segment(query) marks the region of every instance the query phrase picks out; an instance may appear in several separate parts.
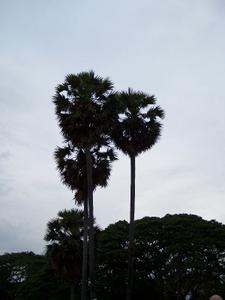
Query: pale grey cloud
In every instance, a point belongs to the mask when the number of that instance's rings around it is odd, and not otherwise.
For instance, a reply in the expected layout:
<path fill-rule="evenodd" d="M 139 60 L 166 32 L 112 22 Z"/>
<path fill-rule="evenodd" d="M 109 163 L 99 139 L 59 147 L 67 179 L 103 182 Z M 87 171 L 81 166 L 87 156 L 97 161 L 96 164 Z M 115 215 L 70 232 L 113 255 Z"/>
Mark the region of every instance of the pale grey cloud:
<path fill-rule="evenodd" d="M 23 0 L 5 2 L 0 11 L 0 32 L 1 38 L 0 61 L 0 137 L 1 141 L 0 160 L 0 224 L 1 251 L 25 250 L 42 251 L 44 246 L 43 238 L 47 221 L 61 209 L 73 207 L 72 194 L 60 182 L 53 158 L 54 148 L 62 142 L 57 124 L 51 99 L 56 85 L 64 80 L 64 76 L 68 73 L 93 69 L 102 76 L 110 76 L 118 90 L 130 87 L 156 94 L 159 104 L 167 111 L 161 140 L 152 150 L 137 159 L 137 205 L 136 216 L 152 215 L 161 216 L 167 213 L 188 212 L 225 222 L 224 184 L 225 176 L 224 154 L 225 150 L 224 134 L 225 124 L 224 112 L 225 44 L 225 20 L 224 1 L 220 0 L 181 1 L 177 0 L 161 1 L 153 0 L 125 1 L 76 1 L 42 0 L 34 2 Z M 95 195 L 95 210 L 98 223 L 103 226 L 120 219 L 128 219 L 129 197 L 129 159 L 121 155 L 119 161 L 114 164 L 111 180 L 107 189 L 98 190 Z"/>

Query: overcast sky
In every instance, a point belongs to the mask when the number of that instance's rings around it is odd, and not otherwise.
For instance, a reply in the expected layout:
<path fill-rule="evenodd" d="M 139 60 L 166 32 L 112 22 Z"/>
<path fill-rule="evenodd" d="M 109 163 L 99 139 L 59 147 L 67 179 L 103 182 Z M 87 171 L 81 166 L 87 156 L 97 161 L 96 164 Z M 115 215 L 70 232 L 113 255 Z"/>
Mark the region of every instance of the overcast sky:
<path fill-rule="evenodd" d="M 168 213 L 190 213 L 225 223 L 225 141 L 224 137 L 225 123 L 225 6 L 224 0 L 90 0 L 41 0 L 37 1 L 23 0 L 0 1 L 0 144 L 0 253 L 30 250 L 39 253 L 43 252 L 45 244 L 43 240 L 47 222 L 56 215 L 59 210 L 74 208 L 71 192 L 60 182 L 53 156 L 56 145 L 60 145 L 62 140 L 56 120 L 52 100 L 55 86 L 63 81 L 67 73 L 76 73 L 93 69 L 96 73 L 113 81 L 116 89 L 121 90 L 129 87 L 156 95 L 158 104 L 167 112 L 161 139 L 154 148 L 137 159 L 136 218 L 147 216 L 163 216 Z M 97 191 L 94 196 L 96 221 L 102 228 L 120 219 L 128 219 L 129 211 L 129 158 L 120 154 L 120 159 L 113 166 L 112 176 L 107 189 Z"/>

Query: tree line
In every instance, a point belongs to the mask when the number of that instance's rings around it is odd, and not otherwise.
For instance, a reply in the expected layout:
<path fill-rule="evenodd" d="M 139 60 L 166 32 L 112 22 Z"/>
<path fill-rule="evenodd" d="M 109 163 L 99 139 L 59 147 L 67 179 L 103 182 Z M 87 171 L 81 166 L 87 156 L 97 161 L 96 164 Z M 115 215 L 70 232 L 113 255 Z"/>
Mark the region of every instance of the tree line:
<path fill-rule="evenodd" d="M 133 292 L 134 298 L 168 300 L 175 300 L 184 299 L 185 295 L 191 292 L 193 299 L 201 300 L 206 299 L 213 293 L 225 294 L 225 225 L 214 221 L 207 221 L 195 215 L 180 214 L 182 215 L 167 215 L 163 218 L 147 217 L 135 221 L 135 237 Z M 0 300 L 48 300 L 77 299 L 81 298 L 82 272 L 82 257 L 84 238 L 84 226 L 83 211 L 75 209 L 60 211 L 57 217 L 49 221 L 45 237 L 46 243 L 46 251 L 44 255 L 37 255 L 31 252 L 9 253 L 0 256 Z M 127 221 L 119 221 L 102 230 L 95 224 L 95 241 L 96 271 L 96 292 L 101 300 L 123 300 L 126 296 L 129 231 L 129 225 Z"/>
<path fill-rule="evenodd" d="M 66 75 L 65 82 L 57 86 L 54 98 L 55 109 L 58 121 L 64 141 L 64 146 L 56 149 L 55 156 L 62 181 L 74 192 L 74 199 L 78 205 L 82 204 L 84 213 L 84 227 L 82 263 L 82 292 L 81 300 L 96 299 L 96 277 L 94 216 L 93 193 L 97 186 L 105 187 L 108 182 L 113 161 L 117 159 L 116 149 L 120 150 L 130 158 L 131 179 L 130 196 L 130 213 L 128 255 L 128 266 L 126 292 L 126 300 L 132 300 L 134 272 L 133 268 L 135 247 L 134 246 L 135 190 L 135 159 L 138 155 L 152 147 L 160 137 L 161 129 L 161 120 L 164 116 L 164 111 L 157 105 L 155 96 L 138 91 L 134 91 L 130 88 L 126 91 L 118 92 L 114 90 L 111 80 L 97 76 L 94 71 Z"/>

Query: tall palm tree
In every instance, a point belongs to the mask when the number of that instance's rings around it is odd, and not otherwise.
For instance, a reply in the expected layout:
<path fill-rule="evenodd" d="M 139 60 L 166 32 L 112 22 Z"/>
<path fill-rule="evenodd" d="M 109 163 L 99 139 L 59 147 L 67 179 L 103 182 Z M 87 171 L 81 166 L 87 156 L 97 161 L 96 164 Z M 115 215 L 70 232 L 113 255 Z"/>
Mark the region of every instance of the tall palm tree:
<path fill-rule="evenodd" d="M 53 268 L 57 273 L 60 277 L 70 284 L 70 299 L 73 300 L 75 299 L 75 287 L 78 286 L 81 270 L 81 263 L 80 265 L 81 257 L 82 240 L 83 230 L 83 212 L 76 209 L 70 210 L 65 210 L 58 213 L 57 217 L 48 222 L 47 227 L 47 231 L 44 239 L 50 243 L 47 246 L 47 256 L 49 257 L 51 264 Z"/>
<path fill-rule="evenodd" d="M 84 224 L 83 247 L 82 279 L 82 292 L 81 299 L 86 300 L 87 294 L 87 256 L 88 234 L 88 213 L 87 190 L 87 175 L 85 151 L 78 149 L 68 144 L 62 148 L 58 147 L 55 152 L 55 157 L 62 181 L 72 190 L 75 191 L 75 200 L 79 205 L 83 203 L 84 207 Z M 105 187 L 109 178 L 111 169 L 111 162 L 116 159 L 114 152 L 110 145 L 105 144 L 103 149 L 102 145 L 98 145 L 92 148 L 91 154 L 91 158 L 93 163 L 93 190 L 98 186 Z"/>
<path fill-rule="evenodd" d="M 60 173 L 61 178 L 62 182 L 68 186 L 71 190 L 75 192 L 74 201 L 80 206 L 83 202 L 84 210 L 84 227 L 83 242 L 82 265 L 82 281 L 81 296 L 81 300 L 87 300 L 87 282 L 88 252 L 88 208 L 87 189 L 85 186 L 86 179 L 85 156 L 81 150 L 74 149 L 74 147 L 70 147 L 68 143 L 68 145 L 62 148 L 58 147 L 55 151 L 55 158 L 57 163 L 57 167 Z"/>
<path fill-rule="evenodd" d="M 130 157 L 131 173 L 130 200 L 130 216 L 128 258 L 128 275 L 127 296 L 127 300 L 132 299 L 133 274 L 134 252 L 134 227 L 135 205 L 135 158 L 141 153 L 151 148 L 159 139 L 161 130 L 161 125 L 160 121 L 164 116 L 164 112 L 159 106 L 155 106 L 156 100 L 154 96 L 150 96 L 142 92 L 136 92 L 129 88 L 127 92 L 118 93 L 118 98 L 122 108 L 120 112 L 118 120 L 112 132 L 112 138 L 117 148 Z"/>
<path fill-rule="evenodd" d="M 91 300 L 95 298 L 95 274 L 94 237 L 94 231 L 93 222 L 94 218 L 93 207 L 93 177 L 91 151 L 94 146 L 103 144 L 109 139 L 109 129 L 114 116 L 112 104 L 114 102 L 109 100 L 112 94 L 113 84 L 108 78 L 104 79 L 95 75 L 93 71 L 89 72 L 83 72 L 76 75 L 70 74 L 66 77 L 64 83 L 57 86 L 54 101 L 56 108 L 56 112 L 60 128 L 65 140 L 85 152 L 87 175 L 88 204 L 89 214 L 90 256 L 90 280 L 91 284 L 90 288 L 91 294 Z"/>

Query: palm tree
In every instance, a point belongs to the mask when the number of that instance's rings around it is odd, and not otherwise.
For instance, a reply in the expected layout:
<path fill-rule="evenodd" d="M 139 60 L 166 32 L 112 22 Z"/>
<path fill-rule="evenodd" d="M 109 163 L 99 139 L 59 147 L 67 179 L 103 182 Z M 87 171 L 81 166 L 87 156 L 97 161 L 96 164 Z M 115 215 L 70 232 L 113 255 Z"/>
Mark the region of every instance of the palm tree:
<path fill-rule="evenodd" d="M 112 94 L 113 84 L 109 79 L 104 79 L 95 75 L 93 71 L 88 72 L 83 72 L 76 75 L 70 74 L 65 78 L 65 82 L 57 86 L 54 98 L 54 102 L 56 106 L 56 112 L 60 128 L 66 142 L 84 151 L 86 160 L 87 176 L 87 187 L 89 218 L 90 254 L 90 280 L 91 284 L 90 288 L 91 294 L 91 300 L 95 298 L 95 275 L 94 236 L 94 231 L 93 222 L 94 218 L 93 207 L 93 175 L 91 153 L 93 147 L 106 143 L 109 138 L 109 128 L 111 128 L 112 121 L 115 115 L 113 112 L 113 101 L 109 101 Z"/>
<path fill-rule="evenodd" d="M 57 163 L 57 167 L 60 173 L 61 178 L 62 182 L 68 186 L 71 190 L 75 192 L 74 201 L 80 206 L 83 202 L 84 210 L 84 227 L 83 242 L 82 265 L 82 279 L 81 300 L 87 300 L 87 281 L 88 245 L 88 212 L 87 189 L 85 186 L 86 179 L 85 156 L 81 149 L 79 152 L 76 148 L 76 151 L 73 150 L 74 147 L 70 148 L 69 144 L 63 148 L 58 147 L 55 151 L 55 158 Z"/>
<path fill-rule="evenodd" d="M 81 299 L 86 300 L 87 294 L 87 255 L 88 233 L 88 213 L 87 190 L 87 175 L 85 151 L 78 149 L 68 144 L 63 148 L 58 147 L 55 152 L 55 157 L 62 181 L 72 190 L 75 191 L 75 200 L 79 205 L 83 203 L 84 207 L 84 224 L 83 247 L 82 279 L 82 292 Z M 108 144 L 104 144 L 104 149 L 102 146 L 98 145 L 92 148 L 91 156 L 93 171 L 93 190 L 98 186 L 105 187 L 109 178 L 111 169 L 111 162 L 116 159 L 113 149 Z"/>
<path fill-rule="evenodd" d="M 75 299 L 75 288 L 79 282 L 81 270 L 81 263 L 80 265 L 81 257 L 82 240 L 83 230 L 83 212 L 76 209 L 66 210 L 58 212 L 57 218 L 51 220 L 47 225 L 47 232 L 44 239 L 50 243 L 47 246 L 47 256 L 49 257 L 51 264 L 53 268 L 62 279 L 69 283 L 70 287 L 70 299 L 73 300 Z"/>
<path fill-rule="evenodd" d="M 131 171 L 130 202 L 130 216 L 128 256 L 128 275 L 127 296 L 127 300 L 131 300 L 132 296 L 133 274 L 134 252 L 134 227 L 135 205 L 135 158 L 141 153 L 150 149 L 159 139 L 161 130 L 161 125 L 160 121 L 164 116 L 164 112 L 159 106 L 155 106 L 156 100 L 154 96 L 150 96 L 142 92 L 135 92 L 129 88 L 127 92 L 118 93 L 118 98 L 122 108 L 119 115 L 118 121 L 112 132 L 112 138 L 117 148 L 130 157 Z"/>

